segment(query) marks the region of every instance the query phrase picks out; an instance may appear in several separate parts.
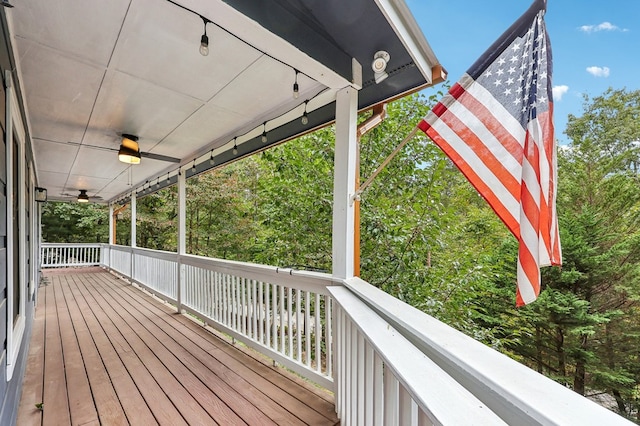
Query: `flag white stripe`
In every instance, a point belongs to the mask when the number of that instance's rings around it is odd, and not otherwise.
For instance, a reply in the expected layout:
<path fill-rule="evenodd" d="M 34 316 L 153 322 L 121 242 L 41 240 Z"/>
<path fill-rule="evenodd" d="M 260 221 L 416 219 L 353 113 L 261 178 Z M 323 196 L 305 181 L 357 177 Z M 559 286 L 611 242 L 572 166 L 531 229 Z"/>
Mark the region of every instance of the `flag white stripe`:
<path fill-rule="evenodd" d="M 516 219 L 519 217 L 520 205 L 519 201 L 515 198 L 512 195 L 504 185 L 486 165 L 481 160 L 464 142 L 454 131 L 441 120 L 439 120 L 433 126 L 434 130 L 451 145 L 455 147 L 456 152 L 467 163 L 473 165 L 472 169 L 479 177 L 492 191 L 511 215 Z"/>
<path fill-rule="evenodd" d="M 473 129 L 473 133 L 479 138 L 483 145 L 491 151 L 495 158 L 499 160 L 503 166 L 514 178 L 517 182 L 519 179 L 519 172 L 521 167 L 518 161 L 480 120 L 474 113 L 469 110 L 462 99 L 450 107 L 449 111 L 455 115 L 461 122 L 465 123 L 468 128 Z M 499 118 L 494 115 L 492 119 L 496 122 L 500 122 Z"/>
<path fill-rule="evenodd" d="M 501 103 L 497 101 L 491 93 L 480 84 L 475 83 L 465 90 L 486 106 L 487 108 L 501 124 L 514 138 L 520 145 L 522 148 L 525 135 L 525 130 L 520 123 Z"/>
<path fill-rule="evenodd" d="M 535 293 L 534 289 L 530 282 L 528 276 L 524 272 L 519 259 L 518 258 L 517 273 L 517 286 L 521 297 L 524 303 L 527 304 L 533 302 L 537 297 Z"/>

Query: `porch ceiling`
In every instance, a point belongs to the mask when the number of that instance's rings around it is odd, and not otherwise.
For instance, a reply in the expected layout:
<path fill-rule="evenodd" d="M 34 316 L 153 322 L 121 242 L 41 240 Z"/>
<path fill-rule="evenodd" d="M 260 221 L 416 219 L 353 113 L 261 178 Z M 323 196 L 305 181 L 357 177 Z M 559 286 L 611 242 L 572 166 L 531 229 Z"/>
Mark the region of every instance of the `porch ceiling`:
<path fill-rule="evenodd" d="M 402 0 L 264 0 L 259 2 L 235 0 L 82 0 L 53 0 L 49 1 L 16 1 L 13 9 L 4 9 L 12 37 L 18 80 L 26 107 L 29 133 L 34 148 L 39 185 L 47 188 L 50 200 L 74 199 L 82 188 L 96 201 L 112 201 L 148 182 L 174 177 L 178 166 L 198 162 L 198 172 L 210 167 L 208 160 L 212 152 L 218 165 L 332 122 L 336 92 L 349 84 L 359 89 L 360 110 L 434 82 L 431 70 L 439 63 Z M 116 155 L 123 132 L 139 136 L 140 151 L 177 158 L 179 164 L 143 157 L 140 165 L 130 166 L 119 162 Z M 370 65 L 375 51 L 389 51 L 388 78 L 377 85 Z M 207 25 L 210 54 L 205 57 L 198 52 L 204 23 L 198 14 L 213 22 Z M 299 123 L 308 99 L 309 125 Z M 292 97 L 296 69 L 301 96 Z M 354 60 L 361 65 L 362 78 L 353 69 Z M 260 141 L 265 121 L 268 143 Z M 239 154 L 231 153 L 235 137 Z"/>

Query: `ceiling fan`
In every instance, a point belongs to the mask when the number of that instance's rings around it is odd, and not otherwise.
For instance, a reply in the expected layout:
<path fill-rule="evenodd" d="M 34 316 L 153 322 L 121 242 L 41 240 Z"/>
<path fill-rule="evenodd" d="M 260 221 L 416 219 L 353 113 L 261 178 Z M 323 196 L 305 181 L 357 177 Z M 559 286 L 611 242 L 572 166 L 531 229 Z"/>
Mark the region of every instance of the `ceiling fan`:
<path fill-rule="evenodd" d="M 103 197 L 96 195 L 90 196 L 86 193 L 90 190 L 83 189 L 73 190 L 79 193 L 67 193 L 63 192 L 61 194 L 65 200 L 72 201 L 76 201 L 80 203 L 88 203 L 89 201 L 98 202 L 103 201 Z"/>
<path fill-rule="evenodd" d="M 176 163 L 180 163 L 181 159 L 154 153 L 140 151 L 137 142 L 139 137 L 129 134 L 118 134 L 118 136 L 123 139 L 119 148 L 113 148 L 109 147 L 92 145 L 84 143 L 71 142 L 67 142 L 67 144 L 89 148 L 98 150 L 118 152 L 120 157 L 123 153 L 130 158 L 133 157 L 134 160 L 137 157 L 138 161 L 134 162 L 127 160 L 120 160 L 126 163 L 133 164 L 139 163 L 140 157 L 155 160 Z M 136 153 L 140 155 L 136 156 Z"/>

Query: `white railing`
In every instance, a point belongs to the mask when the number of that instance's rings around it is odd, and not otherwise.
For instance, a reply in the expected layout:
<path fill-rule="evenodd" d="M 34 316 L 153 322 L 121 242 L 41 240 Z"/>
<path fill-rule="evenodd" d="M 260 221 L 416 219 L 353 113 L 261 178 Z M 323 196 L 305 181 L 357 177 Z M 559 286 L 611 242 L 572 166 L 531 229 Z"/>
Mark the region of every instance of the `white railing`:
<path fill-rule="evenodd" d="M 332 302 L 326 287 L 334 284 L 329 275 L 324 274 L 206 258 L 195 256 L 181 256 L 182 269 L 181 299 L 184 309 L 204 318 L 213 326 L 257 349 L 288 368 L 329 389 L 333 388 L 333 358 L 326 355 L 332 353 L 332 337 L 331 332 Z"/>
<path fill-rule="evenodd" d="M 135 248 L 133 251 L 133 280 L 154 291 L 157 295 L 161 295 L 164 299 L 177 305 L 179 303 L 178 286 L 178 257 L 177 253 Z"/>
<path fill-rule="evenodd" d="M 127 277 L 131 278 L 132 264 L 132 248 L 126 246 L 110 245 L 110 251 L 109 262 L 105 265 L 111 269 Z"/>
<path fill-rule="evenodd" d="M 101 244 L 87 244 L 41 243 L 41 268 L 62 268 L 71 267 L 94 266 L 100 265 L 101 259 Z"/>
<path fill-rule="evenodd" d="M 132 280 L 161 298 L 176 305 L 178 309 L 196 316 L 212 327 L 225 333 L 262 353 L 306 378 L 329 389 L 333 388 L 333 369 L 332 350 L 331 324 L 332 304 L 327 287 L 335 284 L 329 275 L 237 262 L 138 248 L 111 246 L 108 267 Z"/>
<path fill-rule="evenodd" d="M 506 423 L 424 354 L 349 290 L 343 287 L 331 287 L 330 291 L 335 301 L 335 322 L 337 369 L 336 410 L 343 425 L 502 425 Z"/>
<path fill-rule="evenodd" d="M 421 409 L 426 410 L 439 404 L 443 398 L 455 411 L 459 400 L 448 391 L 449 387 L 434 382 L 431 377 L 421 376 L 423 369 L 430 369 L 433 363 L 508 424 L 531 425 L 632 425 L 631 422 L 548 378 L 372 286 L 358 277 L 343 281 L 345 289 L 367 305 L 383 322 L 385 328 L 396 330 L 417 350 L 429 359 L 409 366 L 411 376 L 405 386 L 415 402 L 408 403 L 406 398 L 397 402 L 406 416 L 416 417 L 414 412 L 419 398 L 429 399 L 425 407 L 420 403 Z M 338 382 L 336 399 L 343 424 L 353 424 L 346 421 L 345 416 L 354 416 L 350 407 L 361 409 L 362 404 L 345 406 L 345 399 L 372 398 L 367 393 L 360 395 L 361 388 L 353 386 L 359 379 L 360 360 L 339 353 L 350 349 L 339 346 L 337 354 L 339 369 L 349 371 L 345 380 L 351 380 L 351 388 Z M 439 415 L 435 424 L 475 424 L 475 421 L 452 421 Z M 395 354 L 397 358 L 389 365 L 394 371 L 408 362 L 399 354 Z M 433 395 L 423 386 L 432 384 L 441 395 Z M 374 345 L 384 343 L 386 336 L 382 333 L 374 339 Z M 349 306 L 343 315 L 350 315 L 356 309 Z M 371 391 L 375 397 L 378 388 L 374 387 Z M 397 351 L 405 350 L 398 346 Z M 341 299 L 335 301 L 339 306 Z M 409 414 L 409 405 L 413 414 Z"/>
<path fill-rule="evenodd" d="M 343 425 L 513 424 L 524 425 L 549 424 L 632 424 L 625 419 L 372 286 L 359 278 L 339 280 L 323 274 L 136 248 L 103 245 L 99 255 L 103 265 L 123 275 L 184 311 L 196 316 L 212 327 L 226 333 L 314 382 L 334 391 L 337 411 Z"/>

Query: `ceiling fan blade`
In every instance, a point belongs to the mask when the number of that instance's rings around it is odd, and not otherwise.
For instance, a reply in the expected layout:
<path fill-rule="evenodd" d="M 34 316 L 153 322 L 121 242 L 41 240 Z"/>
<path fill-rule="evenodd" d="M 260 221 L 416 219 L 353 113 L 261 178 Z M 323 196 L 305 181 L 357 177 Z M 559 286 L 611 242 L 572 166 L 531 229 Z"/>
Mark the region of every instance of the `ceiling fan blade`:
<path fill-rule="evenodd" d="M 142 157 L 160 161 L 175 163 L 180 163 L 181 159 L 177 158 L 163 155 L 154 153 L 146 152 L 140 152 L 140 156 Z M 82 144 L 73 142 L 67 142 L 67 144 L 88 148 L 100 150 L 117 152 L 119 150 L 116 148 L 106 147 L 86 144 Z"/>
<path fill-rule="evenodd" d="M 176 163 L 180 163 L 181 160 L 177 158 L 172 157 L 153 153 L 145 152 L 140 152 L 140 156 L 142 157 L 151 159 L 161 161 Z"/>

